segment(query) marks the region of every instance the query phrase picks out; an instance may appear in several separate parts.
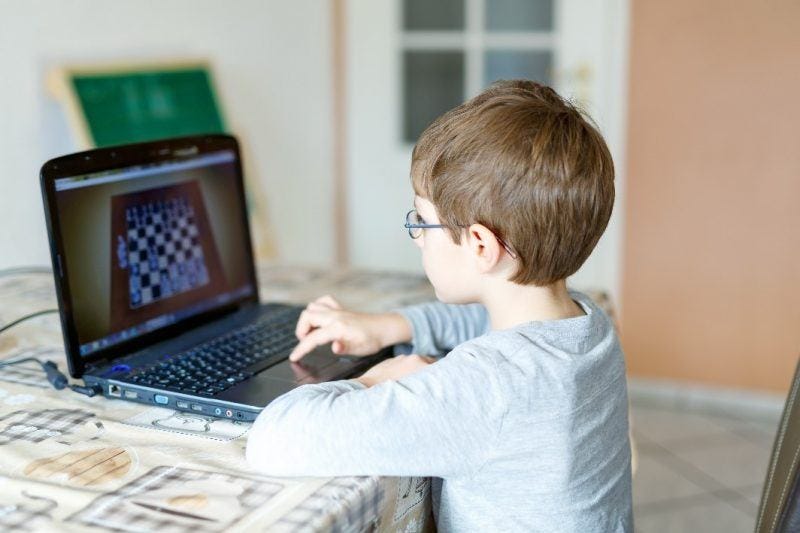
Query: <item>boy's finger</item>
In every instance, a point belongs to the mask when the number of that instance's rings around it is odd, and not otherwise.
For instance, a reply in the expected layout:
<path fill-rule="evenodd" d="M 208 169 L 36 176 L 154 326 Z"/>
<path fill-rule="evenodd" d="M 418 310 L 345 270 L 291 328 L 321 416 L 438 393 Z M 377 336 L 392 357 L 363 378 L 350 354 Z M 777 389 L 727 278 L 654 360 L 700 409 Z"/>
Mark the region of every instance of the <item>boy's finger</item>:
<path fill-rule="evenodd" d="M 308 304 L 307 307 L 308 310 L 317 311 L 332 311 L 337 310 L 326 304 L 320 303 L 315 301 Z"/>
<path fill-rule="evenodd" d="M 300 315 L 297 322 L 295 330 L 295 334 L 298 339 L 302 339 L 313 327 L 311 324 L 309 317 L 309 310 L 304 310 Z"/>
<path fill-rule="evenodd" d="M 320 328 L 313 331 L 303 338 L 300 342 L 289 355 L 289 360 L 293 362 L 299 361 L 303 357 L 314 349 L 319 346 L 336 340 L 337 335 L 333 328 Z"/>
<path fill-rule="evenodd" d="M 308 308 L 302 312 L 298 320 L 295 331 L 296 337 L 301 339 L 314 329 L 325 325 L 330 322 L 330 317 L 328 317 L 323 313 Z"/>
<path fill-rule="evenodd" d="M 313 302 L 324 305 L 334 309 L 341 309 L 341 305 L 330 295 L 324 295 Z"/>

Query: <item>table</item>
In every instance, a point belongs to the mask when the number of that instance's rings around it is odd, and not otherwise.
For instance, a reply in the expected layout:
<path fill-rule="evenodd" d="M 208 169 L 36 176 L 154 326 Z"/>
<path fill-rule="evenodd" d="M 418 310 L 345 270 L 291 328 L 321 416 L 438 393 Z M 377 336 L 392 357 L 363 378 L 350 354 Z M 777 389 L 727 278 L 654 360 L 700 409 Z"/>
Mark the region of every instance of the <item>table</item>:
<path fill-rule="evenodd" d="M 424 531 L 433 529 L 429 479 L 388 477 L 276 478 L 253 475 L 243 458 L 249 424 L 200 416 L 99 397 L 89 398 L 67 390 L 54 391 L 37 365 L 23 365 L 0 369 L 0 531 L 96 531 L 101 530 L 179 532 L 254 531 Z M 302 304 L 330 292 L 346 307 L 366 311 L 379 311 L 434 299 L 432 288 L 422 276 L 396 273 L 267 265 L 258 268 L 262 299 Z M 55 362 L 66 373 L 63 343 L 57 314 L 29 320 L 0 335 L 0 361 L 27 355 Z M 51 274 L 17 273 L 0 276 L 0 325 L 37 310 L 57 307 Z"/>

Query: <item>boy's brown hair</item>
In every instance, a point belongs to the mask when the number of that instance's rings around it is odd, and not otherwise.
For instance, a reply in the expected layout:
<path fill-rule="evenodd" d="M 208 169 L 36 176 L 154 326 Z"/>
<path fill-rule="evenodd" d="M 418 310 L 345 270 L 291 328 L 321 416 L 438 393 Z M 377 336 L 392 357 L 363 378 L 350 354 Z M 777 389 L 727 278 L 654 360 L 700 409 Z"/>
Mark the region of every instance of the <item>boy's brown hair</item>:
<path fill-rule="evenodd" d="M 574 274 L 588 257 L 606 228 L 614 202 L 614 172 L 612 158 L 600 133 L 579 110 L 549 87 L 527 80 L 498 81 L 479 95 L 439 117 L 424 131 L 413 150 L 411 172 L 413 186 L 416 194 L 431 201 L 454 241 L 460 243 L 463 229 L 473 223 L 483 224 L 514 251 L 519 261 L 519 267 L 509 280 L 519 284 L 547 285 Z"/>

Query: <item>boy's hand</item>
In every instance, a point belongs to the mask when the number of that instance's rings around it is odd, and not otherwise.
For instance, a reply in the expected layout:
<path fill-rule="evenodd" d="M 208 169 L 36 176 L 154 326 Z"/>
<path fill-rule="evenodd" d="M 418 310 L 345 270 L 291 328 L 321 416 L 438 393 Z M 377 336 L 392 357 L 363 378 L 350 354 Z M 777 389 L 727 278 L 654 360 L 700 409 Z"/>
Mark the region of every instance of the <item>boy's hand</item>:
<path fill-rule="evenodd" d="M 370 387 L 379 383 L 390 380 L 396 380 L 422 369 L 435 362 L 435 358 L 413 354 L 402 356 L 396 356 L 383 361 L 372 367 L 360 377 L 355 379 L 367 387 Z"/>
<path fill-rule="evenodd" d="M 300 341 L 289 356 L 290 361 L 296 362 L 316 347 L 331 342 L 333 353 L 361 356 L 370 355 L 389 345 L 411 341 L 411 326 L 405 318 L 395 313 L 376 314 L 360 313 L 344 310 L 333 297 L 326 295 L 310 303 L 301 314 L 296 327 L 296 336 Z"/>

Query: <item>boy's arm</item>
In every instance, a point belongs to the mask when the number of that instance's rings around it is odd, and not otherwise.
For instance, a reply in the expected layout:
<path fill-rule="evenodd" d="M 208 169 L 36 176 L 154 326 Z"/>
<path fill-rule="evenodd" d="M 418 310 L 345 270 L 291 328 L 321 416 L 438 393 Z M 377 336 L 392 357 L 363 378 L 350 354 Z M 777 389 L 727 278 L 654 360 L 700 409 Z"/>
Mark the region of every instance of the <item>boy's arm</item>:
<path fill-rule="evenodd" d="M 460 344 L 488 332 L 490 328 L 488 313 L 483 305 L 479 304 L 460 305 L 437 302 L 431 302 L 402 308 L 395 311 L 405 317 L 411 325 L 413 334 L 411 352 L 430 355 L 442 356 Z"/>
<path fill-rule="evenodd" d="M 409 353 L 413 352 L 440 357 L 461 343 L 489 332 L 489 322 L 487 310 L 481 304 L 455 305 L 434 302 L 402 308 L 390 313 L 359 313 L 346 310 L 332 297 L 328 295 L 311 302 L 301 314 L 296 327 L 296 332 L 299 342 L 288 358 L 292 361 L 298 361 L 317 346 L 331 342 L 332 351 L 337 354 L 366 355 L 371 354 L 386 346 L 397 345 L 394 353 Z"/>
<path fill-rule="evenodd" d="M 272 402 L 259 416 L 249 434 L 246 453 L 249 464 L 262 473 L 277 476 L 330 476 L 353 475 L 428 476 L 442 477 L 468 474 L 481 466 L 491 452 L 505 412 L 504 395 L 491 363 L 464 351 L 455 351 L 445 358 L 397 381 L 387 381 L 367 389 L 354 380 L 302 386 Z"/>

